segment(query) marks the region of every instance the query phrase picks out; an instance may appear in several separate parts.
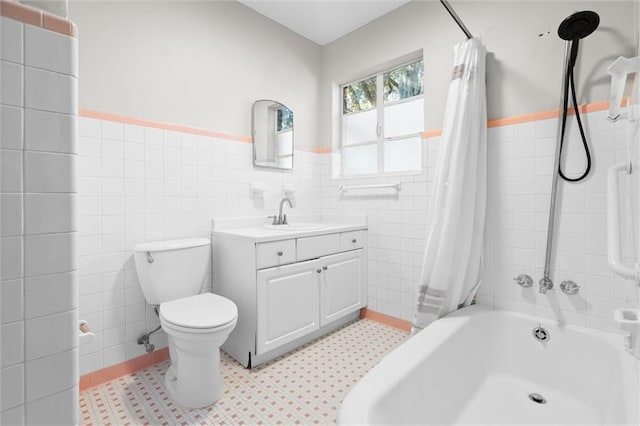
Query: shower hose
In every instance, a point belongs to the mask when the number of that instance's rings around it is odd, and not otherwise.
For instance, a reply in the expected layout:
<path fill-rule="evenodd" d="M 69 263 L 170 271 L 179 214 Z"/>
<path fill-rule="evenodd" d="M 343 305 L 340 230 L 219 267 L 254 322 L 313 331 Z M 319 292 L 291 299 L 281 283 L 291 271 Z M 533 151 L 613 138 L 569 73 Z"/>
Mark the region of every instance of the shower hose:
<path fill-rule="evenodd" d="M 567 64 L 564 88 L 564 99 L 562 117 L 562 124 L 560 142 L 560 158 L 562 158 L 562 151 L 564 143 L 568 111 L 568 98 L 569 86 L 571 89 L 572 101 L 578 126 L 586 157 L 587 163 L 583 173 L 579 177 L 573 178 L 566 176 L 562 169 L 562 164 L 560 160 L 558 167 L 559 174 L 565 181 L 572 182 L 578 182 L 586 178 L 590 171 L 592 162 L 591 155 L 587 142 L 580 115 L 575 88 L 574 75 L 574 69 L 578 51 L 579 39 L 574 39 L 572 42 L 570 59 Z"/>

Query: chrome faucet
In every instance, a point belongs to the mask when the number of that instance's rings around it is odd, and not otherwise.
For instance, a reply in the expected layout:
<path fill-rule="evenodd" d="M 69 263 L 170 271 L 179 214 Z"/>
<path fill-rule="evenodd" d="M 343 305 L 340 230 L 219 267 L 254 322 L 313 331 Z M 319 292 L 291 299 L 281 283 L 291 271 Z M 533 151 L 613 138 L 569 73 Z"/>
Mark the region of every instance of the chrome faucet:
<path fill-rule="evenodd" d="M 540 287 L 539 292 L 542 294 L 546 294 L 547 290 L 549 290 L 553 288 L 553 283 L 551 279 L 546 275 L 545 276 L 539 280 L 539 283 Z"/>
<path fill-rule="evenodd" d="M 280 202 L 279 207 L 279 211 L 278 216 L 269 216 L 270 218 L 273 217 L 273 220 L 272 225 L 287 225 L 287 218 L 285 213 L 283 216 L 283 206 L 286 201 L 292 209 L 293 207 L 291 200 L 287 197 L 284 197 Z"/>

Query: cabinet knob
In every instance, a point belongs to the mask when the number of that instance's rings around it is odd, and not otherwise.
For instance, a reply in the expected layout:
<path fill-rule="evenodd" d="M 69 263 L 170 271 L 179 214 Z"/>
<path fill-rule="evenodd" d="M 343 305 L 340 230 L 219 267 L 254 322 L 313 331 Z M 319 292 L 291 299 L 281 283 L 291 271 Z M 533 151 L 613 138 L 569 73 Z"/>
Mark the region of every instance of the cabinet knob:
<path fill-rule="evenodd" d="M 328 266 L 323 266 L 322 269 L 326 271 L 328 268 Z"/>
<path fill-rule="evenodd" d="M 317 273 L 321 273 L 323 271 L 321 269 L 317 269 L 316 271 Z"/>
<path fill-rule="evenodd" d="M 357 242 L 357 238 L 356 240 L 355 238 L 351 240 L 353 242 L 351 243 L 356 243 Z"/>
<path fill-rule="evenodd" d="M 277 254 L 278 256 L 282 256 L 283 254 L 283 252 L 282 251 L 278 251 Z"/>

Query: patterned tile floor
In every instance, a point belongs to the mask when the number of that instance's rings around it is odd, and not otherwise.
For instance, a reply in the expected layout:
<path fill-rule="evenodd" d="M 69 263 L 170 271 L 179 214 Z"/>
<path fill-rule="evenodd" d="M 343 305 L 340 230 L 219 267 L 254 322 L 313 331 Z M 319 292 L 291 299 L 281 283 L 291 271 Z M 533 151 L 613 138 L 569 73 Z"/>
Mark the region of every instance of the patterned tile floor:
<path fill-rule="evenodd" d="M 234 424 L 331 424 L 336 422 L 339 407 L 349 389 L 387 353 L 407 339 L 408 333 L 368 320 L 358 320 L 261 366 L 248 371 L 226 354 L 222 353 L 222 372 L 225 383 L 224 397 L 215 404 L 202 409 L 186 410 L 173 403 L 165 392 L 163 382 L 169 362 L 164 362 L 80 393 L 80 422 L 86 425 L 202 425 Z"/>

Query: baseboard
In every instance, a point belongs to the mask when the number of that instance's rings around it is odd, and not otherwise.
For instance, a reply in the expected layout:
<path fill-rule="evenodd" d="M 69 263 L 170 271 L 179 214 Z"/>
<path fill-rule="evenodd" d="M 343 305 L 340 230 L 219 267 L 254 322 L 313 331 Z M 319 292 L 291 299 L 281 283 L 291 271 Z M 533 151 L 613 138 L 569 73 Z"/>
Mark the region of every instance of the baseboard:
<path fill-rule="evenodd" d="M 126 375 L 134 373 L 150 366 L 164 361 L 169 359 L 169 352 L 168 348 L 161 348 L 163 349 L 131 359 L 119 364 L 104 368 L 81 376 L 79 384 L 80 391 L 90 388 Z"/>
<path fill-rule="evenodd" d="M 392 327 L 397 328 L 406 332 L 410 332 L 412 325 L 409 321 L 407 321 L 391 316 L 374 311 L 367 308 L 362 308 L 360 312 L 361 318 L 367 319 L 388 325 Z"/>

